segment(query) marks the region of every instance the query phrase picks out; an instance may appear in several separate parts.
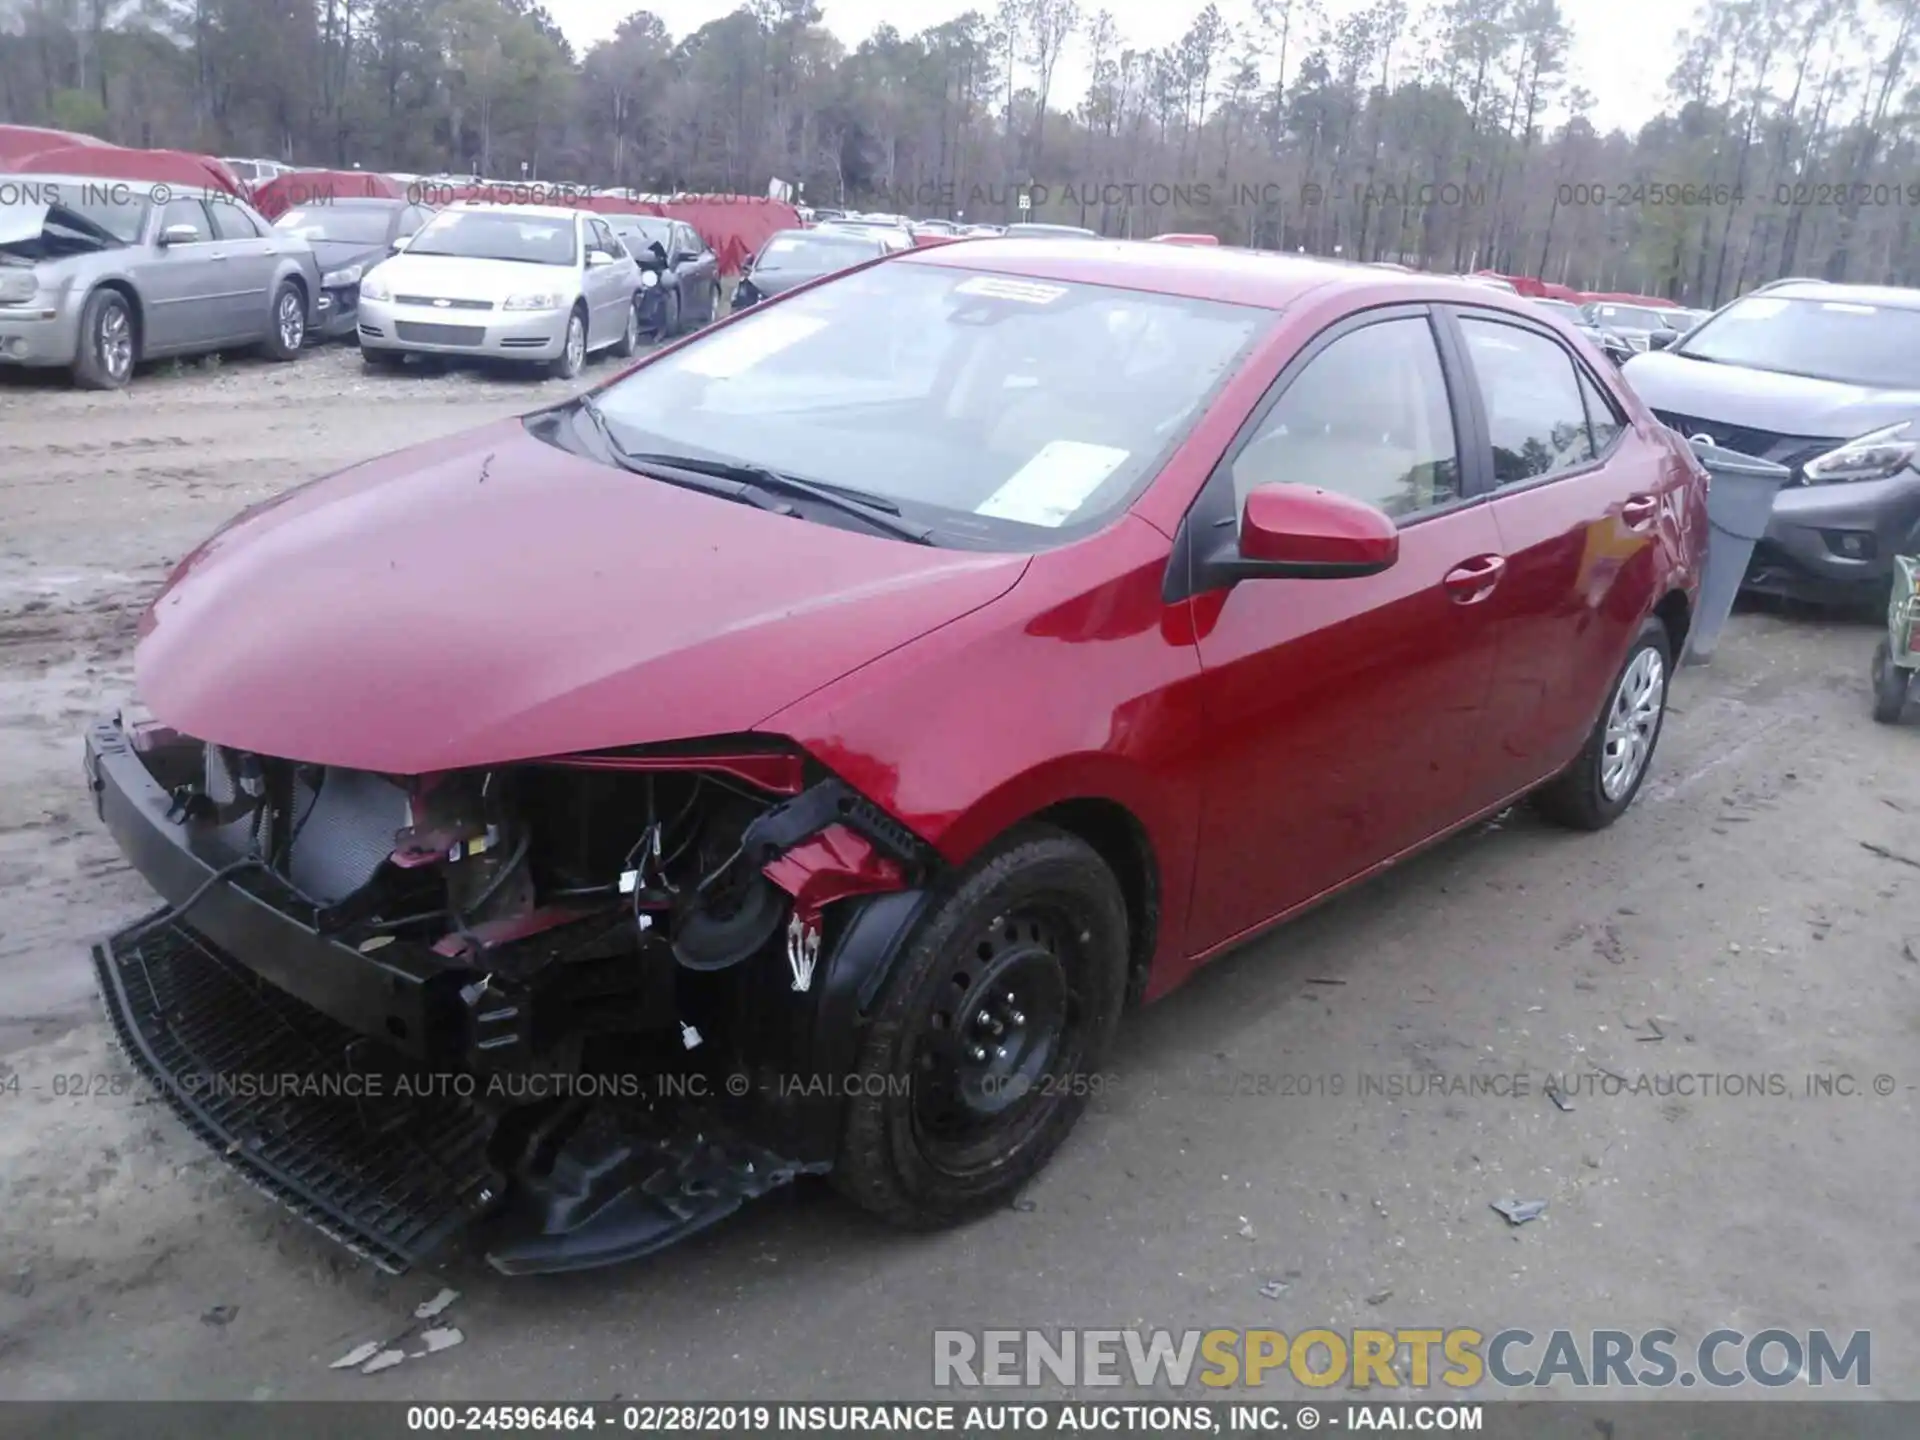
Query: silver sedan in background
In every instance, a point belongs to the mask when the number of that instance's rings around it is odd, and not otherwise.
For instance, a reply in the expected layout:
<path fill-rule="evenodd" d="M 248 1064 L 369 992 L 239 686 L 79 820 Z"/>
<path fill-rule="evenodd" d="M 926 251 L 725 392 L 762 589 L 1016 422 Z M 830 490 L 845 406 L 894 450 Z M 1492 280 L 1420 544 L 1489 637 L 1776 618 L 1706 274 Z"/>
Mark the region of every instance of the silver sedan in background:
<path fill-rule="evenodd" d="M 178 193 L 142 182 L 36 175 L 0 178 L 0 365 L 67 369 L 82 387 L 108 389 L 125 386 L 140 361 L 252 345 L 278 361 L 295 359 L 305 339 L 321 277 L 311 248 L 300 238 L 277 233 L 247 202 L 223 193 Z"/>
<path fill-rule="evenodd" d="M 624 358 L 640 348 L 640 270 L 602 218 L 588 212 L 545 206 L 462 203 L 441 211 L 408 240 L 395 241 L 396 254 L 364 272 L 360 282 L 358 336 L 365 363 L 376 368 L 397 366 L 408 352 L 541 363 L 554 378 L 576 377 L 592 352 L 610 347 Z"/>

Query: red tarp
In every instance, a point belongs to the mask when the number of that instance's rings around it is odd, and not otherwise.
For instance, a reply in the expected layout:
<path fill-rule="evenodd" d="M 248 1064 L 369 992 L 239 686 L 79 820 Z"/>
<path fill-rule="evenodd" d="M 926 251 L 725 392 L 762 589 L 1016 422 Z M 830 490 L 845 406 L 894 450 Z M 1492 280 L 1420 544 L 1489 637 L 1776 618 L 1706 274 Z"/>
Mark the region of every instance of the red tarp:
<path fill-rule="evenodd" d="M 40 127 L 5 124 L 0 124 L 0 164 L 10 165 L 42 151 L 75 147 L 117 149 L 111 143 L 91 136 Z"/>
<path fill-rule="evenodd" d="M 105 146 L 70 146 L 43 150 L 19 160 L 16 167 L 21 173 L 77 175 L 171 187 L 196 193 L 217 191 L 244 198 L 245 191 L 228 167 L 214 158 L 169 150 L 145 150 Z"/>
<path fill-rule="evenodd" d="M 409 199 L 407 187 L 392 177 L 374 172 L 321 170 L 286 173 L 266 182 L 253 191 L 253 204 L 270 221 L 291 209 L 318 201 L 355 198 Z"/>

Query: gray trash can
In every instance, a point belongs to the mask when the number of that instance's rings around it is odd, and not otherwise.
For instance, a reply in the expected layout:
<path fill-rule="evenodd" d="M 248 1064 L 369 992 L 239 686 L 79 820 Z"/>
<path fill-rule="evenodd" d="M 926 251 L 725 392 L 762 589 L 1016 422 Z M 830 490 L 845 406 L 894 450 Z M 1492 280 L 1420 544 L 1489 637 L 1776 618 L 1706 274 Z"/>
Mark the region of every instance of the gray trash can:
<path fill-rule="evenodd" d="M 1710 660 L 1748 568 L 1755 545 L 1763 537 L 1770 522 L 1775 496 L 1793 473 L 1785 466 L 1699 441 L 1691 441 L 1692 450 L 1711 475 L 1708 502 L 1710 535 L 1698 611 L 1691 626 L 1682 664 L 1704 664 Z"/>

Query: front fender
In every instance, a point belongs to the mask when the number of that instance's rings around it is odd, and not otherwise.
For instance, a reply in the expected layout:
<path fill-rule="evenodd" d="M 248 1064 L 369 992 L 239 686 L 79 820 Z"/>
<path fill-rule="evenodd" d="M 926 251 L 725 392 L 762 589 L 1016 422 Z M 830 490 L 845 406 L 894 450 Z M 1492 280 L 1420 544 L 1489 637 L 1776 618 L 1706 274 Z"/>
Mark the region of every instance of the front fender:
<path fill-rule="evenodd" d="M 1201 813 L 1195 764 L 1206 737 L 1199 692 L 1200 668 L 1185 601 L 1169 607 L 1160 596 L 1169 543 L 1154 527 L 1131 517 L 1086 540 L 1039 556 L 1005 596 L 859 669 L 772 716 L 760 728 L 790 738 L 930 844 L 952 865 L 963 865 L 1017 823 L 1064 801 L 1094 799 L 1124 807 L 1143 829 L 1161 885 L 1161 915 L 1153 967 L 1181 950 Z"/>

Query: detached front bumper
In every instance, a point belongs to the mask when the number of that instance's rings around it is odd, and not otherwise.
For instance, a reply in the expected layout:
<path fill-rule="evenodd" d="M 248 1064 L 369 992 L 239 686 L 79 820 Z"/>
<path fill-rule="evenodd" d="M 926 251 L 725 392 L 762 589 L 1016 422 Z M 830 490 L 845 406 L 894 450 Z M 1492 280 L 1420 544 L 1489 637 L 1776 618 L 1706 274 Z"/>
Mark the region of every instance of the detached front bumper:
<path fill-rule="evenodd" d="M 324 341 L 337 340 L 357 333 L 359 308 L 357 285 L 343 288 L 321 290 L 314 304 L 311 332 L 316 339 Z"/>
<path fill-rule="evenodd" d="M 362 295 L 358 305 L 356 330 L 362 350 L 477 356 L 486 358 L 537 361 L 557 359 L 564 349 L 569 310 L 506 312 L 495 308 L 467 309 L 371 300 Z"/>
<path fill-rule="evenodd" d="M 857 900 L 806 997 L 794 997 L 789 1049 L 756 1059 L 749 1088 L 730 1076 L 664 1085 L 657 1077 L 557 1075 L 487 1069 L 476 1060 L 507 1032 L 536 1024 L 538 1003 L 468 1005 L 477 972 L 402 940 L 363 954 L 277 907 L 272 877 L 234 870 L 195 825 L 174 819 L 173 796 L 119 719 L 99 721 L 86 735 L 84 771 L 97 811 L 129 860 L 170 904 L 93 949 L 95 972 L 112 1025 L 128 1057 L 181 1119 L 252 1184 L 378 1267 L 398 1274 L 465 1236 L 504 1274 L 551 1273 L 621 1263 L 667 1247 L 802 1174 L 827 1171 L 838 1148 L 841 1089 L 792 1084 L 793 1076 L 845 1076 L 852 1070 L 862 1018 L 926 901 L 926 891 L 894 891 Z"/>

